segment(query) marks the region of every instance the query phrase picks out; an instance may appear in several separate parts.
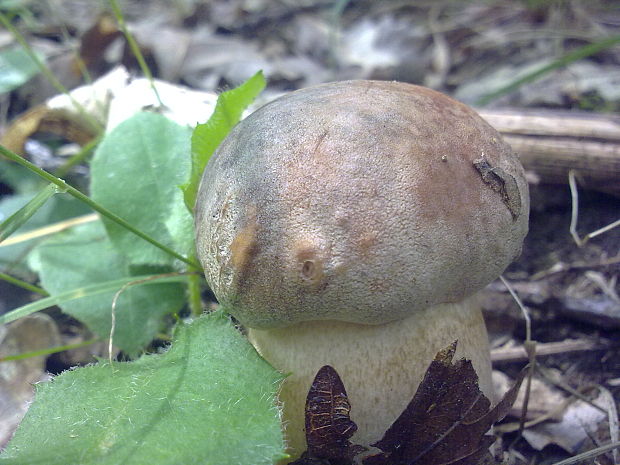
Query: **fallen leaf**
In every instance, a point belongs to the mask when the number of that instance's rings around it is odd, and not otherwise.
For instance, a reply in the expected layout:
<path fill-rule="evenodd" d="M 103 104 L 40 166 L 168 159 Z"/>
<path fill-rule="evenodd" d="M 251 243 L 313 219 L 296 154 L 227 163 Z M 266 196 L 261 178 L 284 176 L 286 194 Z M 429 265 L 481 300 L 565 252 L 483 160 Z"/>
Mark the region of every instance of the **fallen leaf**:
<path fill-rule="evenodd" d="M 48 379 L 45 369 L 46 356 L 41 355 L 20 360 L 3 360 L 0 364 L 0 450 L 4 447 L 11 437 L 26 412 L 34 394 L 33 384 Z M 60 344 L 59 332 L 55 322 L 43 312 L 27 316 L 8 325 L 0 326 L 0 360 L 5 357 L 50 348 Z"/>
<path fill-rule="evenodd" d="M 351 408 L 343 383 L 335 370 L 329 366 L 322 367 L 317 374 L 308 394 L 305 412 L 306 435 L 308 450 L 298 460 L 288 465 L 351 465 L 360 462 L 364 465 L 475 465 L 495 462 L 488 450 L 495 438 L 487 433 L 492 425 L 507 414 L 515 400 L 526 371 L 522 370 L 513 387 L 507 391 L 501 401 L 492 408 L 489 400 L 479 389 L 477 375 L 470 361 L 463 358 L 452 364 L 457 345 L 456 341 L 437 354 L 427 370 L 424 378 L 412 400 L 403 412 L 387 431 L 381 440 L 371 445 L 381 451 L 362 454 L 368 448 L 352 444 L 349 440 L 358 428 L 348 415 Z"/>
<path fill-rule="evenodd" d="M 349 413 L 351 407 L 342 381 L 334 368 L 326 364 L 318 372 L 312 384 L 307 397 L 305 409 L 305 426 L 308 449 L 299 460 L 292 463 L 296 465 L 318 465 L 322 464 L 337 465 L 347 465 L 351 463 L 354 456 L 363 451 L 365 447 L 353 445 L 348 439 L 357 431 L 357 426 L 350 418 Z"/>
<path fill-rule="evenodd" d="M 384 452 L 363 458 L 363 465 L 415 464 L 430 464 L 473 465 L 478 463 L 487 456 L 489 447 L 494 441 L 493 437 L 486 434 L 494 423 L 504 417 L 515 399 L 525 371 L 522 372 L 516 383 L 496 406 L 490 410 L 490 402 L 478 388 L 478 378 L 470 361 L 462 359 L 453 364 L 452 360 L 456 349 L 456 342 L 447 348 L 439 352 L 430 366 L 414 397 L 405 410 L 387 431 L 382 439 L 373 445 Z"/>

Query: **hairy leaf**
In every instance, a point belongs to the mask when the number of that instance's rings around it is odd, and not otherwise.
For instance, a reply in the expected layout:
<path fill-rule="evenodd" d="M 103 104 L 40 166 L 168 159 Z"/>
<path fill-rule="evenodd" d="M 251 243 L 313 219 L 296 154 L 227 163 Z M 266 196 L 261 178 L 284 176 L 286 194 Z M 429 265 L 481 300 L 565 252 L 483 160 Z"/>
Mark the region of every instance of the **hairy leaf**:
<path fill-rule="evenodd" d="M 275 406 L 275 394 L 282 377 L 259 357 L 247 341 L 220 311 L 179 326 L 169 351 L 161 354 L 144 356 L 134 362 L 94 365 L 62 373 L 50 382 L 38 385 L 35 401 L 8 447 L 0 457 L 0 464 L 91 465 L 163 465 L 190 464 L 213 465 L 239 464 L 270 465 L 284 456 L 279 414 Z"/>

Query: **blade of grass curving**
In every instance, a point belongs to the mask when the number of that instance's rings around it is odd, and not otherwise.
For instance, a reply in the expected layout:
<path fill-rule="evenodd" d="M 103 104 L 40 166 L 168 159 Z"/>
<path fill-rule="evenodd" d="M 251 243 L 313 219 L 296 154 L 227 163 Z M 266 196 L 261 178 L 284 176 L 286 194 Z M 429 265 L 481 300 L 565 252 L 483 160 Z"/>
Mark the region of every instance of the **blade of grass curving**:
<path fill-rule="evenodd" d="M 18 229 L 42 207 L 48 199 L 60 191 L 58 187 L 53 184 L 49 184 L 37 194 L 25 205 L 0 224 L 0 243 L 10 236 L 14 232 Z"/>
<path fill-rule="evenodd" d="M 27 168 L 34 173 L 46 180 L 57 186 L 63 191 L 83 202 L 105 217 L 125 228 L 131 232 L 174 257 L 193 267 L 199 270 L 203 268 L 195 261 L 181 255 L 165 245 L 157 241 L 148 235 L 134 227 L 128 222 L 91 199 L 87 196 L 64 181 L 43 170 L 1 145 L 0 146 L 0 153 L 11 160 Z"/>
<path fill-rule="evenodd" d="M 20 307 L 0 316 L 0 325 L 8 323 L 41 310 L 73 300 L 96 295 L 104 293 L 116 291 L 128 283 L 140 280 L 144 280 L 141 285 L 181 282 L 187 282 L 187 276 L 181 275 L 160 277 L 162 278 L 152 279 L 154 275 L 143 275 L 123 278 L 75 289 L 42 299 Z"/>
<path fill-rule="evenodd" d="M 190 179 L 187 183 L 181 186 L 184 196 L 185 203 L 189 211 L 193 213 L 199 184 L 202 174 L 211 156 L 230 131 L 240 120 L 244 110 L 249 106 L 265 87 L 266 83 L 262 71 L 258 71 L 255 75 L 239 86 L 229 91 L 224 92 L 219 95 L 214 112 L 206 123 L 197 125 L 192 135 L 192 163 Z"/>
<path fill-rule="evenodd" d="M 98 341 L 97 339 L 91 339 L 83 342 L 52 347 L 35 351 L 25 352 L 19 354 L 0 357 L 0 363 L 2 362 L 22 360 L 39 356 L 45 355 L 49 355 L 65 351 L 79 348 L 87 346 L 92 344 Z"/>
<path fill-rule="evenodd" d="M 42 73 L 55 89 L 61 93 L 67 95 L 71 102 L 83 118 L 95 129 L 99 131 L 104 130 L 99 122 L 87 112 L 87 110 L 70 94 L 68 90 L 54 75 L 40 58 L 33 50 L 26 40 L 14 26 L 8 18 L 0 11 L 0 21 L 23 48 Z"/>
<path fill-rule="evenodd" d="M 620 43 L 620 34 L 612 37 L 587 45 L 572 51 L 548 64 L 541 67 L 517 79 L 498 89 L 483 96 L 476 101 L 476 105 L 483 106 L 500 97 L 510 93 L 516 90 L 524 84 L 534 81 L 548 73 L 554 70 L 568 65 L 569 64 L 595 54 L 601 51 Z"/>
<path fill-rule="evenodd" d="M 152 89 L 160 105 L 163 107 L 164 105 L 156 88 L 154 81 L 153 76 L 135 39 L 128 29 L 119 4 L 117 0 L 109 0 L 109 2 L 120 29 L 124 35 L 129 45 L 132 52 L 137 60 L 142 72 L 149 81 Z"/>
<path fill-rule="evenodd" d="M 33 292 L 37 293 L 44 296 L 48 296 L 49 294 L 48 292 L 41 288 L 32 284 L 9 275 L 4 273 L 0 272 L 0 279 L 9 283 L 27 290 Z"/>
<path fill-rule="evenodd" d="M 329 47 L 328 64 L 330 68 L 335 71 L 338 65 L 338 54 L 339 38 L 342 16 L 344 12 L 351 0 L 336 0 L 333 4 L 329 13 L 330 20 L 329 21 L 329 32 L 328 39 Z"/>

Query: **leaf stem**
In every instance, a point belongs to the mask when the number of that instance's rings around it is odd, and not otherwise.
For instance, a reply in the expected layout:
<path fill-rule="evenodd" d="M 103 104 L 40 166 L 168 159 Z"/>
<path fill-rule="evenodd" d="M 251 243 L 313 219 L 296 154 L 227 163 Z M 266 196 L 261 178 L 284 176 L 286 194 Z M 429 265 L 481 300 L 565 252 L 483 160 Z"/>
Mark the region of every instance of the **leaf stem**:
<path fill-rule="evenodd" d="M 142 72 L 149 81 L 152 89 L 161 107 L 165 107 L 156 88 L 153 76 L 135 39 L 127 27 L 121 9 L 117 0 L 109 0 L 110 5 L 118 23 L 119 27 L 124 35 L 129 45 L 132 52 L 137 60 Z"/>
<path fill-rule="evenodd" d="M 136 228 L 128 222 L 104 207 L 100 205 L 81 192 L 62 180 L 45 171 L 4 147 L 0 144 L 0 153 L 9 159 L 23 166 L 44 179 L 54 184 L 60 188 L 61 192 L 65 192 L 81 201 L 105 217 L 130 231 L 141 238 L 181 261 L 199 270 L 201 269 L 200 265 L 195 261 L 185 257 Z"/>
<path fill-rule="evenodd" d="M 201 276 L 198 274 L 190 274 L 189 276 L 187 289 L 188 297 L 188 302 L 191 312 L 194 317 L 198 317 L 203 311 L 202 306 L 202 302 L 200 288 Z"/>

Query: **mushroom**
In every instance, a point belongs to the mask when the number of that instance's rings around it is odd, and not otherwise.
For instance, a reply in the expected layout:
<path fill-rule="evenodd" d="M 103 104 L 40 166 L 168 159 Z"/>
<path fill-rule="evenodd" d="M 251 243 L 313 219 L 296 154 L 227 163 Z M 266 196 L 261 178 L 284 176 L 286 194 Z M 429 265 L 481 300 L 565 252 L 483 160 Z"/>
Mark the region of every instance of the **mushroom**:
<path fill-rule="evenodd" d="M 292 92 L 260 108 L 236 126 L 215 153 L 204 172 L 196 206 L 197 250 L 209 284 L 221 304 L 247 328 L 249 339 L 264 358 L 288 376 L 279 393 L 289 454 L 295 457 L 305 450 L 304 421 L 305 399 L 314 376 L 322 365 L 332 365 L 342 377 L 352 406 L 351 418 L 359 427 L 352 441 L 366 446 L 378 440 L 409 402 L 435 354 L 455 340 L 459 340 L 457 355 L 471 359 L 478 374 L 482 391 L 492 400 L 488 339 L 475 292 L 499 276 L 519 253 L 527 229 L 529 205 L 527 185 L 520 162 L 501 136 L 470 108 L 436 91 L 402 82 L 348 81 L 321 85 Z"/>

